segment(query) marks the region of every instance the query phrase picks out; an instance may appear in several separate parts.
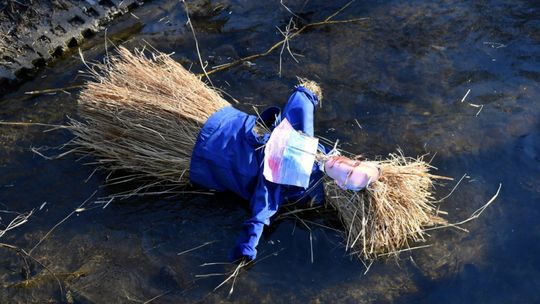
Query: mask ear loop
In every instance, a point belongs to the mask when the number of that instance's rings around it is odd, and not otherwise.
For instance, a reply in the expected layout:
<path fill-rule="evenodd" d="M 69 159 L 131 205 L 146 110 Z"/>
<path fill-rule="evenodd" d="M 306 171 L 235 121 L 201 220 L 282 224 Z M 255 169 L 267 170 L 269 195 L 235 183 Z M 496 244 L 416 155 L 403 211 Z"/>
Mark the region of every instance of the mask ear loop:
<path fill-rule="evenodd" d="M 330 158 L 334 157 L 341 156 L 341 154 L 337 148 L 339 141 L 337 139 L 332 149 L 327 153 L 322 152 L 324 153 L 317 154 L 317 158 L 316 160 L 319 168 L 322 172 L 326 174 L 325 169 L 325 164 Z"/>
<path fill-rule="evenodd" d="M 351 168 L 347 175 L 347 176 L 344 183 L 346 186 L 349 180 L 349 179 L 353 173 L 355 167 L 358 167 L 361 163 L 361 161 L 355 160 L 354 163 L 353 168 Z M 362 189 L 348 189 L 351 190 L 355 191 L 359 191 Z M 369 184 L 371 180 L 371 176 L 366 186 L 366 188 Z"/>

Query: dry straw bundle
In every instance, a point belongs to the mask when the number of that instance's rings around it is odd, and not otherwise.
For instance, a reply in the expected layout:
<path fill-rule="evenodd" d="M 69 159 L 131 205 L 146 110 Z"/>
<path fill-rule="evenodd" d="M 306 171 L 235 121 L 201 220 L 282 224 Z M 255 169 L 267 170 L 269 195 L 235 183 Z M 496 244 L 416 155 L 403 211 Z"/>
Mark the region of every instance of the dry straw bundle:
<path fill-rule="evenodd" d="M 136 180 L 154 180 L 150 185 L 175 186 L 185 186 L 188 182 L 190 159 L 195 141 L 201 128 L 210 115 L 229 104 L 215 91 L 206 86 L 201 80 L 167 55 L 161 53 L 148 58 L 142 51 L 131 52 L 123 47 L 119 47 L 117 56 L 108 57 L 105 63 L 88 65 L 91 80 L 86 83 L 79 97 L 79 114 L 83 121 L 71 119 L 71 129 L 75 136 L 73 143 L 79 146 L 74 151 L 94 155 L 98 165 L 111 171 L 124 170 L 132 173 L 109 180 L 112 184 Z"/>
<path fill-rule="evenodd" d="M 366 189 L 360 192 L 346 191 L 339 188 L 334 181 L 329 180 L 325 183 L 326 199 L 329 204 L 337 210 L 345 230 L 346 238 L 346 248 L 363 260 L 371 260 L 380 256 L 396 254 L 409 246 L 411 241 L 415 242 L 424 241 L 426 236 L 424 229 L 431 226 L 447 224 L 446 220 L 438 215 L 445 213 L 437 209 L 432 192 L 434 179 L 449 179 L 449 178 L 433 175 L 429 173 L 431 166 L 420 158 L 416 159 L 406 157 L 400 153 L 390 154 L 387 160 L 370 162 L 377 165 L 381 170 L 381 177 Z"/>

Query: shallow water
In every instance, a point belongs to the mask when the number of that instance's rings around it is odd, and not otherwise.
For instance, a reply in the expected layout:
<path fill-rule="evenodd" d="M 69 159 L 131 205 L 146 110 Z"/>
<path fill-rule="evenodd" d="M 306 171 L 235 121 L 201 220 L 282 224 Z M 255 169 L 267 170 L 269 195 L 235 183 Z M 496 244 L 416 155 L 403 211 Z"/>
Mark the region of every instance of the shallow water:
<path fill-rule="evenodd" d="M 233 294 L 228 296 L 230 285 L 212 293 L 223 277 L 198 278 L 194 275 L 230 271 L 232 266 L 201 264 L 226 261 L 242 222 L 248 215 L 245 202 L 230 194 L 135 198 L 113 203 L 105 209 L 88 202 L 86 211 L 76 213 L 60 225 L 31 254 L 58 274 L 63 284 L 63 297 L 54 278 L 31 261 L 30 276 L 44 275 L 27 285 L 19 284 L 24 277 L 22 260 L 13 251 L 0 250 L 0 301 L 4 303 L 44 300 L 84 303 L 143 302 L 158 296 L 153 303 L 206 301 L 211 302 L 452 302 L 539 302 L 540 272 L 539 248 L 540 154 L 540 5 L 535 1 L 483 1 L 477 3 L 417 1 L 355 2 L 335 19 L 369 17 L 369 21 L 312 28 L 289 43 L 299 63 L 283 52 L 282 77 L 278 76 L 280 52 L 212 75 L 212 82 L 240 101 L 239 108 L 249 111 L 271 105 L 283 105 L 297 75 L 318 80 L 326 96 L 316 120 L 317 134 L 346 144 L 342 148 L 371 157 L 390 153 L 400 146 L 407 155 L 436 154 L 433 163 L 443 175 L 466 179 L 441 206 L 452 222 L 462 220 L 489 200 L 502 182 L 502 190 L 495 203 L 476 220 L 465 225 L 470 233 L 451 230 L 434 231 L 427 243 L 432 247 L 400 254 L 400 261 L 375 261 L 366 275 L 364 265 L 344 252 L 339 233 L 312 225 L 309 229 L 292 219 L 277 220 L 266 232 L 259 246 L 259 262 L 238 277 Z M 116 190 L 102 186 L 105 176 L 72 155 L 59 160 L 46 160 L 30 151 L 31 147 L 62 145 L 71 137 L 63 130 L 43 133 L 43 127 L 0 127 L 0 209 L 21 212 L 37 209 L 28 223 L 5 234 L 0 241 L 29 250 L 54 226 L 97 190 L 101 197 Z M 210 67 L 250 54 L 262 52 L 281 38 L 275 26 L 286 27 L 291 14 L 275 1 L 225 1 L 200 1 L 190 9 L 203 56 Z M 133 48 L 146 42 L 200 72 L 192 34 L 187 30 L 185 13 L 177 1 L 153 1 L 117 20 L 107 31 L 108 38 Z M 23 92 L 81 83 L 76 71 L 84 68 L 76 52 L 44 70 L 0 101 L 0 120 L 64 124 L 67 116 L 76 116 L 76 91 L 31 97 Z M 346 3 L 341 1 L 287 1 L 287 5 L 304 19 L 298 25 L 323 19 Z M 106 53 L 103 33 L 81 46 L 87 60 L 100 60 Z M 333 226 L 329 211 L 309 215 L 313 221 Z M 437 197 L 446 196 L 455 183 L 437 186 Z M 10 221 L 14 214 L 0 213 L 2 225 Z M 208 242 L 214 243 L 181 255 L 176 254 Z M 313 264 L 311 260 L 310 232 L 313 245 Z"/>

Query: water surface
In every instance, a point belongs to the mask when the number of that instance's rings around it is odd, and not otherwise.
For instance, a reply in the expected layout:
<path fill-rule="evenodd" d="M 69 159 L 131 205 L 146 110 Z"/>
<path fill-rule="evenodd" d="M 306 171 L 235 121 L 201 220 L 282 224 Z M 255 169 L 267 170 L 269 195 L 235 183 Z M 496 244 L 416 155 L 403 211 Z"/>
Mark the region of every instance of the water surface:
<path fill-rule="evenodd" d="M 205 263 L 224 262 L 247 214 L 247 203 L 231 194 L 132 198 L 111 204 L 105 209 L 91 203 L 61 224 L 31 254 L 58 274 L 65 292 L 62 297 L 56 281 L 38 265 L 30 262 L 30 277 L 43 276 L 23 287 L 24 261 L 10 250 L 0 250 L 1 302 L 72 301 L 79 303 L 138 303 L 157 297 L 153 303 L 186 302 L 413 302 L 481 302 L 498 303 L 539 301 L 537 290 L 540 285 L 539 234 L 540 168 L 540 5 L 535 1 L 415 1 L 355 1 L 335 20 L 368 17 L 368 21 L 311 28 L 289 42 L 298 63 L 284 50 L 280 77 L 278 53 L 211 75 L 212 82 L 239 101 L 238 107 L 246 111 L 284 104 L 298 75 L 319 81 L 325 93 L 323 107 L 317 112 L 316 133 L 331 140 L 339 139 L 344 149 L 371 157 L 388 154 L 400 147 L 409 155 L 436 154 L 433 164 L 441 175 L 467 178 L 441 206 L 452 222 L 464 219 L 490 199 L 501 182 L 504 186 L 496 202 L 477 220 L 464 225 L 471 233 L 449 230 L 434 231 L 427 243 L 432 247 L 400 254 L 400 260 L 376 261 L 366 275 L 362 263 L 345 253 L 340 234 L 311 224 L 309 229 L 293 219 L 281 219 L 267 229 L 259 246 L 260 261 L 237 278 L 234 293 L 228 297 L 229 285 L 212 293 L 223 277 L 196 278 L 195 275 L 231 271 L 231 265 L 199 266 Z M 31 152 L 32 147 L 62 145 L 72 137 L 62 130 L 43 133 L 43 127 L 0 127 L 0 209 L 21 212 L 36 210 L 28 223 L 4 235 L 0 241 L 30 250 L 47 232 L 97 190 L 100 197 L 118 190 L 103 186 L 105 173 L 92 174 L 94 168 L 72 155 L 59 160 L 46 160 Z M 199 1 L 190 8 L 203 58 L 211 67 L 267 49 L 282 37 L 276 27 L 284 28 L 292 15 L 277 1 Z M 153 1 L 116 20 L 106 33 L 111 41 L 133 48 L 149 43 L 199 73 L 200 69 L 192 35 L 187 29 L 185 12 L 177 1 Z M 76 71 L 84 68 L 76 52 L 50 66 L 0 100 L 0 120 L 61 124 L 76 113 L 76 90 L 33 97 L 23 94 L 27 91 L 70 86 L 82 82 Z M 322 20 L 344 5 L 345 1 L 286 1 L 287 6 L 298 15 L 297 26 Z M 100 60 L 106 55 L 104 34 L 100 34 L 81 46 L 87 60 Z M 332 226 L 336 224 L 330 211 L 321 210 L 308 215 L 312 221 Z M 437 197 L 444 197 L 454 186 L 453 182 L 436 188 Z M 176 254 L 214 240 L 216 242 L 182 255 Z M 0 212 L 2 226 L 15 215 Z"/>

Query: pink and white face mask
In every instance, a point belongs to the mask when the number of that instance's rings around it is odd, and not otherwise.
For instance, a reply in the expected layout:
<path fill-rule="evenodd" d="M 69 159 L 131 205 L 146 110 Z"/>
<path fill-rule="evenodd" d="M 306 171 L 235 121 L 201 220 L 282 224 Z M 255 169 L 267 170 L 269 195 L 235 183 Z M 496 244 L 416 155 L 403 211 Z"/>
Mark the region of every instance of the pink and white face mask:
<path fill-rule="evenodd" d="M 337 185 L 344 190 L 360 191 L 379 178 L 379 170 L 375 165 L 365 162 L 357 161 L 341 156 L 332 156 L 324 163 L 324 168 L 327 175 L 336 181 Z"/>

